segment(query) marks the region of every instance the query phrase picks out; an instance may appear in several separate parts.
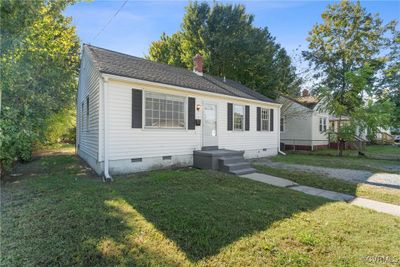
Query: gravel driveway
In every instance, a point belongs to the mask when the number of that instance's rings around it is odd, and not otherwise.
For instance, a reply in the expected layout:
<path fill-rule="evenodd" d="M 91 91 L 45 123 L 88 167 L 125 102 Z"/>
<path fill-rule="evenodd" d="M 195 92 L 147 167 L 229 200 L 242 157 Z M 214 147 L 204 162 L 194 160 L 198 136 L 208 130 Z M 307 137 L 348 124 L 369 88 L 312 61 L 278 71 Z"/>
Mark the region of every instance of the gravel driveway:
<path fill-rule="evenodd" d="M 289 169 L 287 170 L 300 171 L 314 173 L 335 178 L 344 180 L 355 183 L 363 183 L 382 186 L 400 189 L 400 174 L 384 173 L 374 173 L 367 171 L 359 170 L 343 169 L 323 167 L 305 165 L 295 164 L 291 164 L 279 162 L 274 162 L 270 160 L 264 160 L 262 161 L 255 161 L 256 164 L 259 164 L 274 168 Z"/>

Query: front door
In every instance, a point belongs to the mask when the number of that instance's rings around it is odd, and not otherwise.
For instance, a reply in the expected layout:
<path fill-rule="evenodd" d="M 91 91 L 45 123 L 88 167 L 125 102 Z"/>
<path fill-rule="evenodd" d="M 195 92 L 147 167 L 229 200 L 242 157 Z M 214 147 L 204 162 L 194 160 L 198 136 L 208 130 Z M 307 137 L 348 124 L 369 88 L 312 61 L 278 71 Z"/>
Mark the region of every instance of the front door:
<path fill-rule="evenodd" d="M 208 103 L 204 104 L 203 121 L 203 146 L 218 146 L 217 125 L 217 106 L 214 104 L 206 104 Z"/>

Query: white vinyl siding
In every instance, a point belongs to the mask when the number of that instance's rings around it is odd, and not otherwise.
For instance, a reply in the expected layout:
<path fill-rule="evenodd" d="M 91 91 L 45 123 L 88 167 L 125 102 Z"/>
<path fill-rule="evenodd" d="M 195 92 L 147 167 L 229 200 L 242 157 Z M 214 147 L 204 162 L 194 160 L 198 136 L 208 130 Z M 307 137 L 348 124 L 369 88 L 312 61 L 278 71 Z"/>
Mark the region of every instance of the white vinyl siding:
<path fill-rule="evenodd" d="M 228 97 L 202 94 L 188 91 L 180 91 L 159 86 L 145 85 L 137 83 L 110 82 L 109 86 L 110 122 L 110 160 L 114 161 L 135 158 L 143 158 L 143 164 L 145 164 L 147 158 L 152 158 L 159 159 L 161 162 L 153 162 L 155 166 L 162 163 L 162 156 L 168 155 L 172 156 L 172 162 L 179 156 L 185 156 L 191 160 L 193 155 L 193 150 L 199 150 L 203 147 L 202 129 L 204 122 L 193 130 L 170 129 L 168 128 L 158 129 L 140 128 L 136 129 L 131 127 L 131 88 L 142 88 L 144 92 L 163 93 L 176 96 L 186 97 L 194 97 L 197 105 L 204 106 L 204 103 L 209 103 L 216 104 L 218 112 L 217 117 L 218 147 L 226 149 L 239 150 L 245 151 L 245 157 L 257 157 L 273 155 L 277 154 L 278 144 L 277 137 L 278 131 L 270 132 L 262 132 L 256 130 L 257 117 L 256 112 L 256 107 L 262 106 L 261 102 L 253 103 L 249 101 L 232 99 Z M 250 131 L 227 131 L 227 103 L 235 102 L 243 107 L 246 105 L 250 105 Z M 204 109 L 195 110 L 195 118 L 202 121 Z M 265 108 L 271 108 L 268 103 L 265 103 Z M 129 163 L 129 169 L 132 165 L 140 163 Z M 275 117 L 278 113 L 274 112 Z M 279 122 L 278 118 L 274 121 Z M 243 130 L 245 124 L 243 121 Z"/>
<path fill-rule="evenodd" d="M 84 49 L 81 61 L 81 67 L 79 80 L 78 95 L 77 103 L 79 103 L 77 111 L 77 122 L 77 135 L 78 153 L 82 152 L 86 155 L 90 156 L 93 160 L 98 160 L 100 127 L 99 112 L 100 103 L 99 99 L 100 95 L 100 73 L 95 68 L 90 58 Z"/>
<path fill-rule="evenodd" d="M 270 119 L 270 109 L 261 108 L 261 130 L 264 131 L 269 131 Z"/>
<path fill-rule="evenodd" d="M 233 130 L 238 131 L 243 131 L 244 129 L 244 119 L 245 121 L 244 114 L 244 110 L 245 110 L 244 106 L 240 105 L 233 105 Z"/>
<path fill-rule="evenodd" d="M 145 92 L 145 127 L 152 128 L 178 128 L 185 129 L 185 97 L 157 93 Z"/>

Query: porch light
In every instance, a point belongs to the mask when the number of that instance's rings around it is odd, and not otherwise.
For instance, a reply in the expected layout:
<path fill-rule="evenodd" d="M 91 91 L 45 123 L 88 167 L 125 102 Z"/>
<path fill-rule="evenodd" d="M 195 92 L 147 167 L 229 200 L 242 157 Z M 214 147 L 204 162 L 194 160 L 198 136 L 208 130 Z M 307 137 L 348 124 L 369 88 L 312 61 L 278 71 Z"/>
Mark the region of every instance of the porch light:
<path fill-rule="evenodd" d="M 201 105 L 199 104 L 196 105 L 196 110 L 199 111 L 200 111 L 201 107 Z"/>

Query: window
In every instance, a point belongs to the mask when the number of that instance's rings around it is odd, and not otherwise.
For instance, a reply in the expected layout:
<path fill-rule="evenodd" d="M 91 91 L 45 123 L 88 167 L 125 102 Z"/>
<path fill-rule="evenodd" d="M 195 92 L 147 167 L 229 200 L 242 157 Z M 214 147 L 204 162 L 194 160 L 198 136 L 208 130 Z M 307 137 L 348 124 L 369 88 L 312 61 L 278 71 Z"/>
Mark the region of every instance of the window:
<path fill-rule="evenodd" d="M 269 131 L 269 127 L 270 123 L 269 122 L 269 117 L 270 111 L 271 110 L 262 108 L 261 111 L 261 130 L 264 131 Z"/>
<path fill-rule="evenodd" d="M 321 132 L 326 132 L 327 128 L 327 119 L 325 118 L 320 118 L 319 127 L 320 132 L 323 133 Z"/>
<path fill-rule="evenodd" d="M 284 132 L 285 126 L 285 121 L 284 117 L 281 117 L 280 120 L 280 131 L 283 132 Z"/>
<path fill-rule="evenodd" d="M 145 127 L 154 128 L 185 128 L 185 113 L 184 109 L 185 103 L 185 97 L 176 96 L 164 94 L 156 93 L 145 93 Z"/>
<path fill-rule="evenodd" d="M 86 101 L 86 129 L 89 130 L 89 96 L 87 96 Z"/>
<path fill-rule="evenodd" d="M 81 124 L 80 126 L 82 132 L 84 128 L 84 101 L 82 101 L 81 108 L 81 121 L 80 125 Z"/>
<path fill-rule="evenodd" d="M 244 106 L 238 105 L 233 105 L 233 122 L 234 130 L 239 130 L 243 131 L 244 129 Z"/>

